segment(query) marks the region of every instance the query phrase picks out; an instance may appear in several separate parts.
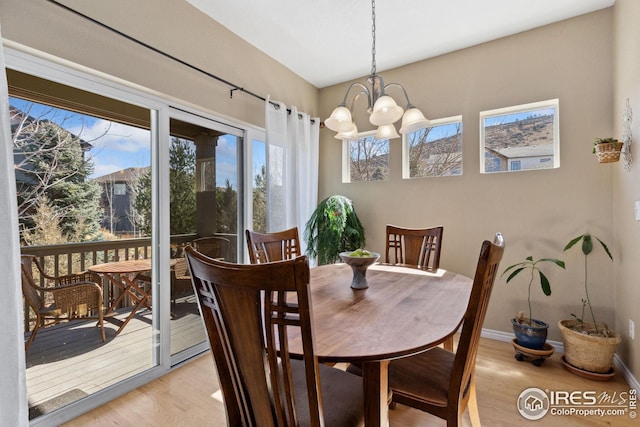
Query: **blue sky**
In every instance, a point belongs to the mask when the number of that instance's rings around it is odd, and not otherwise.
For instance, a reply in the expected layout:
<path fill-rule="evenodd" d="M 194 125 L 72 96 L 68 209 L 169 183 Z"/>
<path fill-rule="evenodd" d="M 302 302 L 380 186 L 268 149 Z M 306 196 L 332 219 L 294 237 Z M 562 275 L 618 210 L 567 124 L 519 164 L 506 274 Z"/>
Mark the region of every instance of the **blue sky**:
<path fill-rule="evenodd" d="M 148 130 L 59 109 L 11 97 L 10 104 L 37 119 L 46 119 L 54 122 L 75 135 L 90 143 L 93 147 L 87 154 L 87 159 L 93 161 L 94 167 L 92 178 L 101 176 L 131 167 L 148 167 L 151 163 L 150 134 Z M 219 138 L 216 153 L 217 162 L 216 178 L 218 186 L 224 186 L 227 178 L 237 190 L 237 136 L 225 135 Z"/>
<path fill-rule="evenodd" d="M 90 177 L 97 177 L 131 167 L 145 167 L 150 165 L 150 142 L 149 131 L 142 129 L 97 118 L 10 97 L 10 104 L 37 119 L 46 119 L 54 122 L 75 135 L 90 143 L 94 147 L 87 153 L 87 158 L 94 162 L 94 172 Z"/>

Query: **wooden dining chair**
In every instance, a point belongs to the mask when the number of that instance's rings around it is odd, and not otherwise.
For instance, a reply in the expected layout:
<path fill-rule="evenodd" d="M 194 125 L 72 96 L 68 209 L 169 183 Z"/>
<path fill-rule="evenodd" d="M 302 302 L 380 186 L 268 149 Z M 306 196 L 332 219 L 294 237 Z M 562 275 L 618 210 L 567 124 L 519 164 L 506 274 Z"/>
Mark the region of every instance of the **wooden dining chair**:
<path fill-rule="evenodd" d="M 233 427 L 264 426 L 362 426 L 364 421 L 363 385 L 361 378 L 344 371 L 321 364 L 314 352 L 315 341 L 310 297 L 308 260 L 303 256 L 288 260 L 259 264 L 233 264 L 207 258 L 189 246 L 186 255 L 201 313 L 204 320 L 217 370 L 226 410 L 228 425 Z M 290 358 L 287 328 L 299 328 L 303 353 L 299 359 Z"/>
<path fill-rule="evenodd" d="M 385 262 L 393 264 L 404 264 L 413 266 L 430 271 L 435 271 L 439 268 L 443 231 L 443 226 L 438 226 L 420 229 L 406 228 L 390 225 L 386 225 L 386 255 Z"/>
<path fill-rule="evenodd" d="M 250 261 L 251 264 L 270 262 L 291 259 L 301 255 L 298 227 L 294 227 L 289 229 L 277 232 L 265 233 L 261 233 L 249 230 L 246 230 L 246 238 L 248 246 Z"/>
<path fill-rule="evenodd" d="M 504 249 L 504 241 L 501 234 L 497 233 L 494 242 L 484 241 L 481 248 L 469 301 L 463 320 L 461 333 L 455 353 L 439 347 L 411 356 L 391 361 L 389 367 L 389 385 L 392 391 L 392 399 L 394 403 L 401 403 L 427 412 L 446 420 L 448 427 L 461 426 L 461 416 L 468 407 L 472 426 L 481 427 L 477 405 L 475 383 L 475 363 L 482 327 L 494 282 Z"/>
<path fill-rule="evenodd" d="M 60 276 L 53 276 L 46 273 L 36 256 L 30 255 L 21 255 L 21 280 L 23 294 L 26 303 L 31 309 L 35 315 L 34 327 L 25 345 L 25 351 L 28 351 L 40 327 L 56 324 L 62 321 L 83 320 L 95 319 L 100 329 L 102 342 L 105 342 L 103 295 L 101 285 L 101 277 L 95 273 L 86 272 Z M 38 278 L 45 282 L 44 286 L 39 286 L 34 278 L 34 266 L 37 270 Z"/>

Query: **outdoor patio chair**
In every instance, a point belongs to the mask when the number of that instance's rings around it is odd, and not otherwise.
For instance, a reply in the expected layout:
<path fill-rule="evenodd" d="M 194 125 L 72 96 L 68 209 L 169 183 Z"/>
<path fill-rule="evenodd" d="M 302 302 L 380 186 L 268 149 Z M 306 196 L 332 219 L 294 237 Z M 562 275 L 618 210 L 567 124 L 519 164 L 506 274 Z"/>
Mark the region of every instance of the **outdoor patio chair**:
<path fill-rule="evenodd" d="M 364 421 L 364 408 L 362 379 L 345 371 L 320 364 L 314 350 L 315 343 L 309 284 L 309 267 L 306 256 L 289 260 L 257 264 L 232 264 L 208 258 L 187 246 L 186 253 L 200 310 L 206 327 L 223 397 L 229 426 L 310 426 L 353 427 L 362 426 Z M 289 328 L 300 329 L 302 354 L 298 360 L 290 356 L 288 333 Z"/>
<path fill-rule="evenodd" d="M 174 305 L 177 297 L 182 294 L 191 293 L 193 290 L 187 264 L 186 258 L 177 258 L 174 266 L 171 271 L 171 300 Z"/>
<path fill-rule="evenodd" d="M 209 236 L 207 237 L 203 237 L 193 240 L 192 245 L 197 251 L 211 258 L 228 260 L 230 247 L 230 241 L 226 238 L 218 236 Z"/>
<path fill-rule="evenodd" d="M 191 244 L 197 251 L 211 258 L 223 260 L 227 259 L 229 255 L 230 245 L 229 239 L 218 236 L 210 236 L 194 239 Z M 186 259 L 183 255 L 177 259 L 172 271 L 171 282 L 171 299 L 174 304 L 178 296 L 182 294 L 192 293 L 193 289 Z"/>
<path fill-rule="evenodd" d="M 34 327 L 25 346 L 25 351 L 28 351 L 40 328 L 64 321 L 97 319 L 101 334 L 101 340 L 105 342 L 105 333 L 103 319 L 104 314 L 103 299 L 100 276 L 96 273 L 86 272 L 62 276 L 51 276 L 44 271 L 37 257 L 30 255 L 21 255 L 22 289 L 25 301 L 33 311 L 36 317 Z M 52 286 L 39 286 L 34 279 L 33 270 L 34 264 L 37 269 L 38 277 L 44 278 Z"/>

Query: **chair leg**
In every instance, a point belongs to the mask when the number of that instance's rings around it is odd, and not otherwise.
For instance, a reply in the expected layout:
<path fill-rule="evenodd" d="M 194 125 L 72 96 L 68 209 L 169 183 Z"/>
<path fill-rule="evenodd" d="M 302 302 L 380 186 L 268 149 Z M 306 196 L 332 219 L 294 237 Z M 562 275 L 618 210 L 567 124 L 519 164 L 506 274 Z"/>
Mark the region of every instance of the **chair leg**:
<path fill-rule="evenodd" d="M 106 338 L 104 326 L 104 318 L 101 310 L 99 314 L 98 324 L 100 328 L 101 332 L 101 336 L 102 342 L 103 344 L 106 340 Z"/>
<path fill-rule="evenodd" d="M 470 380 L 469 397 L 467 405 L 468 410 L 472 427 L 481 427 L 477 402 L 475 382 L 475 375 L 473 372 Z"/>
<path fill-rule="evenodd" d="M 448 351 L 453 352 L 454 350 L 454 343 L 453 336 L 448 338 L 443 342 L 443 348 Z"/>
<path fill-rule="evenodd" d="M 29 348 L 34 340 L 38 330 L 40 326 L 40 317 L 37 317 L 36 320 L 34 328 L 30 335 L 29 339 L 25 345 L 25 353 L 28 352 Z"/>

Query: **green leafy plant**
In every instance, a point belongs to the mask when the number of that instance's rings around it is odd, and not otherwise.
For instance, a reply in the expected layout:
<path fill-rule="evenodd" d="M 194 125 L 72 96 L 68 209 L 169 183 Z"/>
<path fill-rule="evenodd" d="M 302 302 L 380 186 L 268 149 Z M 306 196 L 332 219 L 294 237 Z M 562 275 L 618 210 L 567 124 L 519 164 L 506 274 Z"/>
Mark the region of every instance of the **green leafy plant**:
<path fill-rule="evenodd" d="M 537 265 L 541 263 L 550 262 L 564 269 L 565 265 L 564 261 L 553 258 L 542 258 L 535 261 L 532 256 L 528 256 L 524 261 L 509 266 L 503 271 L 502 276 L 511 270 L 511 274 L 507 278 L 506 283 L 508 283 L 522 272 L 526 271 L 530 272 L 530 279 L 528 285 L 528 297 L 529 319 L 528 323 L 531 327 L 533 322 L 531 299 L 531 288 L 537 273 L 540 281 L 540 285 L 543 292 L 547 296 L 551 295 L 551 288 L 549 280 L 540 269 Z"/>
<path fill-rule="evenodd" d="M 602 328 L 602 329 L 598 326 L 590 300 L 588 289 L 588 256 L 593 250 L 593 238 L 595 238 L 600 244 L 610 259 L 613 260 L 612 255 L 607 245 L 600 239 L 588 233 L 585 233 L 570 240 L 568 244 L 565 246 L 564 251 L 567 251 L 579 242 L 581 242 L 581 249 L 584 256 L 584 286 L 585 298 L 582 299 L 582 315 L 579 317 L 573 313 L 570 314 L 579 322 L 581 330 L 584 330 L 584 313 L 586 308 L 588 307 L 595 330 L 596 334 L 602 334 L 607 335 L 606 327 Z"/>
<path fill-rule="evenodd" d="M 341 195 L 333 195 L 320 202 L 307 222 L 305 228 L 304 236 L 307 247 L 307 254 L 311 259 L 317 256 L 319 264 L 327 264 L 335 262 L 339 259 L 339 253 L 364 247 L 365 239 L 364 229 L 356 213 L 351 200 Z"/>

